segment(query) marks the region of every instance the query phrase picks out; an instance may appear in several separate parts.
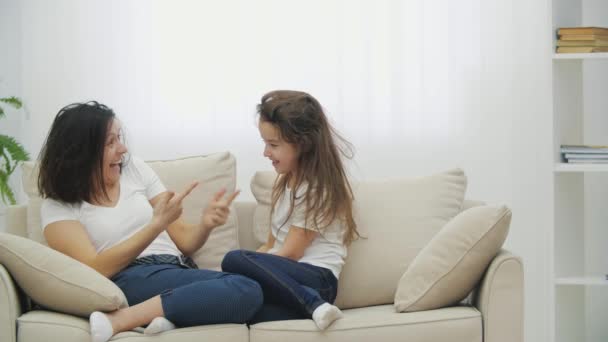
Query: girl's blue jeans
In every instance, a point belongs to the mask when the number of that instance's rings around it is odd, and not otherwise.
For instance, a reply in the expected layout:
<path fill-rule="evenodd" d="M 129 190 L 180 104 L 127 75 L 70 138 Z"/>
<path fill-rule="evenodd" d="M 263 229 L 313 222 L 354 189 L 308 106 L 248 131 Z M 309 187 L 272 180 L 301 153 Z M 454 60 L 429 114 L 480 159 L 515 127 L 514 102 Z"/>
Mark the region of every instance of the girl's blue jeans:
<path fill-rule="evenodd" d="M 242 250 L 235 250 L 226 254 L 222 262 L 222 271 L 243 275 L 258 282 L 262 288 L 264 299 L 264 306 L 248 323 L 256 323 L 266 321 L 293 319 L 311 318 L 313 311 L 324 302 L 334 303 L 337 293 L 337 279 L 329 269 L 295 261 L 290 259 L 271 254 Z"/>
<path fill-rule="evenodd" d="M 178 326 L 183 327 L 208 324 L 227 323 L 245 323 L 251 320 L 254 315 L 261 307 L 263 303 L 263 296 L 260 286 L 254 281 L 243 276 L 202 269 L 192 269 L 185 265 L 166 264 L 160 259 L 149 264 L 139 265 L 131 265 L 111 278 L 124 293 L 130 305 L 135 305 L 160 294 L 163 310 L 166 318 Z"/>

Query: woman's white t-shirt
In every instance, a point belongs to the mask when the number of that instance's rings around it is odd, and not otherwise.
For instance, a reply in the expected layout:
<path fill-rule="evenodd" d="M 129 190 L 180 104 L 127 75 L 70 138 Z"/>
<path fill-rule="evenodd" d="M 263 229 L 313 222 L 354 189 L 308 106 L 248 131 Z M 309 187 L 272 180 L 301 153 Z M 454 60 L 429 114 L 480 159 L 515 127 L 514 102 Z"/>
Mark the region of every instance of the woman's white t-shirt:
<path fill-rule="evenodd" d="M 347 253 L 347 249 L 343 242 L 344 230 L 340 220 L 336 219 L 319 234 L 305 251 L 303 257 L 297 261 L 329 269 L 338 280 Z M 267 253 L 277 253 L 283 246 L 288 232 L 291 226 L 294 226 L 315 231 L 312 222 L 306 222 L 304 194 L 306 190 L 306 186 L 300 186 L 296 198 L 293 212 L 287 221 L 290 206 L 291 190 L 287 189 L 276 203 L 271 220 L 271 228 L 275 241 L 274 246 Z"/>
<path fill-rule="evenodd" d="M 143 161 L 132 156 L 123 168 L 120 178 L 120 192 L 118 201 L 114 207 L 108 207 L 98 206 L 85 202 L 77 204 L 68 204 L 51 199 L 44 199 L 41 208 L 42 229 L 46 228 L 49 224 L 60 221 L 71 220 L 79 221 L 85 228 L 97 252 L 101 252 L 116 245 L 132 236 L 149 223 L 153 216 L 153 209 L 149 201 L 156 196 L 166 190 L 155 172 Z M 181 253 L 165 230 L 138 256 L 141 257 L 153 254 L 169 254 L 179 256 Z"/>

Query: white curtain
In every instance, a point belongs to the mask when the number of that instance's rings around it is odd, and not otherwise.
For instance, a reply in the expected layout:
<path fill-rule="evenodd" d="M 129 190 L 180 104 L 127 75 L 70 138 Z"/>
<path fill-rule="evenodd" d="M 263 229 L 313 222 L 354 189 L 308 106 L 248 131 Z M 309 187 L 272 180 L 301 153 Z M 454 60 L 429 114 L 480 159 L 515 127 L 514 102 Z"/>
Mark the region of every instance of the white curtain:
<path fill-rule="evenodd" d="M 478 162 L 482 153 L 470 155 L 465 151 L 476 148 L 480 141 L 495 153 L 506 152 L 503 138 L 509 138 L 510 116 L 493 115 L 486 110 L 501 111 L 497 106 L 485 107 L 488 99 L 506 101 L 495 96 L 500 90 L 508 91 L 510 70 L 501 71 L 487 52 L 509 41 L 508 33 L 496 25 L 496 19 L 509 20 L 511 5 L 484 5 L 482 0 L 336 1 L 229 0 L 224 1 L 24 1 L 24 63 L 25 95 L 41 120 L 35 132 L 26 133 L 29 146 L 37 152 L 54 113 L 67 102 L 97 99 L 114 108 L 127 127 L 132 150 L 145 158 L 169 158 L 230 149 L 239 160 L 239 185 L 246 188 L 253 171 L 271 167 L 262 158 L 262 148 L 255 124 L 255 104 L 266 91 L 282 88 L 305 90 L 317 97 L 325 107 L 333 123 L 356 146 L 357 154 L 352 172 L 355 177 L 370 178 L 415 174 Z"/>

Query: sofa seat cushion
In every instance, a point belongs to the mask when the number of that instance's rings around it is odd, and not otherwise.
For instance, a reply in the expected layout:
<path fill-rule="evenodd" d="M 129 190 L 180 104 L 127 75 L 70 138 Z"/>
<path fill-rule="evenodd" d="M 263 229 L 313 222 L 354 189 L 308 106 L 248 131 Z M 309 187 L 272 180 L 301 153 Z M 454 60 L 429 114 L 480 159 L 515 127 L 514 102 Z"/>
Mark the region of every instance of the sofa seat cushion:
<path fill-rule="evenodd" d="M 320 332 L 312 320 L 300 320 L 269 322 L 261 323 L 250 326 L 250 342 L 281 342 L 286 341 L 293 342 L 322 340 L 327 341 L 366 341 L 381 341 L 385 342 L 396 341 L 420 342 L 424 341 L 443 342 L 482 342 L 482 318 L 480 313 L 476 308 L 463 306 L 411 313 L 396 313 L 392 305 L 384 305 L 362 308 L 343 310 L 344 317 L 336 321 L 324 332 Z"/>
<path fill-rule="evenodd" d="M 31 311 L 18 318 L 18 342 L 52 341 L 73 342 L 87 342 L 91 340 L 88 319 L 47 311 Z M 110 341 L 130 342 L 134 341 L 141 342 L 151 341 L 158 342 L 198 342 L 203 341 L 226 342 L 248 342 L 248 330 L 246 325 L 232 324 L 219 324 L 176 329 L 159 335 L 149 336 L 143 335 L 143 329 L 138 328 L 139 331 L 132 331 L 120 333 L 113 337 Z"/>

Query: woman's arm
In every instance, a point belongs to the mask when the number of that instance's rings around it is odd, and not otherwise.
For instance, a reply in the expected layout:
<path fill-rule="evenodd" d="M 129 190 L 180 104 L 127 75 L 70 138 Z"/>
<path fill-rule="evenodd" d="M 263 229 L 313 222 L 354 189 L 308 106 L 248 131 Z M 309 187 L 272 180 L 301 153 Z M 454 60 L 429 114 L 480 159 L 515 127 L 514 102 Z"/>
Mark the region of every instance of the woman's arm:
<path fill-rule="evenodd" d="M 60 221 L 49 224 L 43 232 L 50 247 L 71 257 L 93 268 L 106 277 L 110 278 L 124 268 L 136 258 L 163 230 L 162 226 L 158 223 L 152 222 L 146 226 L 130 238 L 118 244 L 99 253 L 97 253 L 83 225 L 77 221 Z"/>
<path fill-rule="evenodd" d="M 304 254 L 306 249 L 310 246 L 313 240 L 317 237 L 319 233 L 311 230 L 298 227 L 294 226 L 291 226 L 286 237 L 285 242 L 280 250 L 273 254 L 281 256 L 297 261 L 302 258 Z"/>
<path fill-rule="evenodd" d="M 152 221 L 131 237 L 120 243 L 101 252 L 97 253 L 84 227 L 79 221 L 71 220 L 57 221 L 46 226 L 44 230 L 45 237 L 50 247 L 71 257 L 91 267 L 109 278 L 116 274 L 130 263 L 164 230 L 181 215 L 182 210 L 181 201 L 190 191 L 176 195 L 171 192 L 166 192 L 157 196 Z"/>
<path fill-rule="evenodd" d="M 191 224 L 187 223 L 181 219 L 179 219 L 172 223 L 167 230 L 171 238 L 182 253 L 187 256 L 191 255 L 204 245 L 213 229 L 226 223 L 230 212 L 229 206 L 241 191 L 237 191 L 225 198 L 223 198 L 226 192 L 225 190 L 221 190 L 214 196 L 203 213 L 201 220 L 198 224 Z M 156 198 L 153 198 L 150 203 L 155 203 Z"/>

